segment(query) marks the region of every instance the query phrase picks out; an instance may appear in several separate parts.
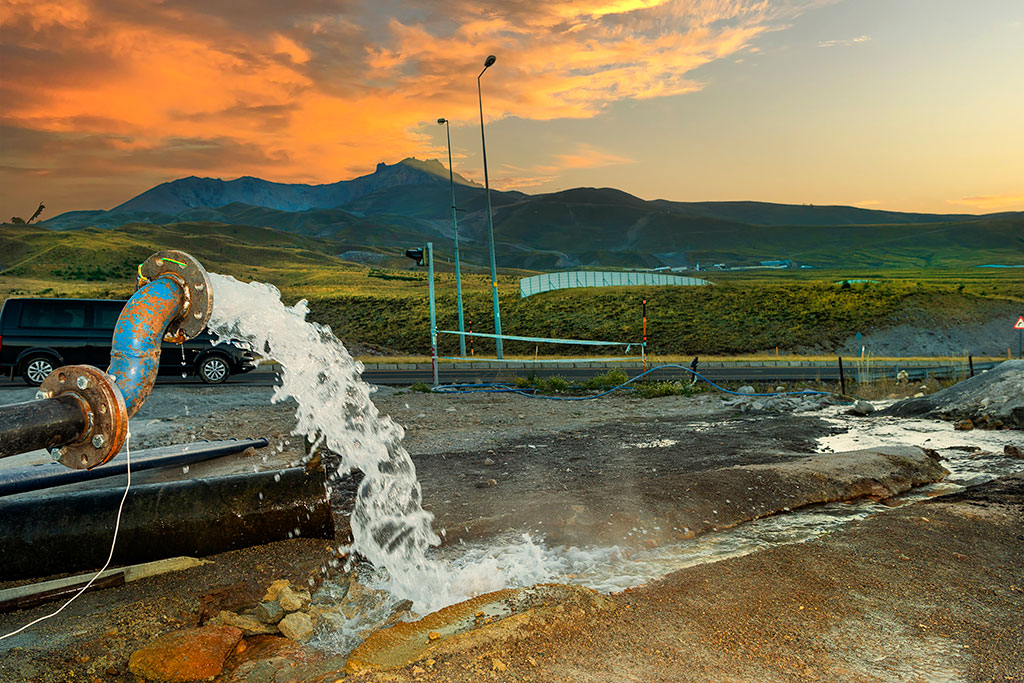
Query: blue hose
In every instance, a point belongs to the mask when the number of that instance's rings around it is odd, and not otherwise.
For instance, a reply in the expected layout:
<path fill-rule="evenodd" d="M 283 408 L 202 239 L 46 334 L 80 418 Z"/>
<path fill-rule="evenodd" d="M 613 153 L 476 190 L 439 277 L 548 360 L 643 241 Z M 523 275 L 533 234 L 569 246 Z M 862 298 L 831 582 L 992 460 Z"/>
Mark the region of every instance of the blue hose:
<path fill-rule="evenodd" d="M 497 383 L 439 385 L 431 390 L 437 393 L 514 393 L 533 398 L 572 401 L 590 400 L 606 396 L 633 383 L 656 370 L 671 369 L 679 369 L 688 372 L 696 378 L 702 380 L 719 391 L 736 396 L 753 397 L 768 397 L 790 395 L 798 396 L 831 395 L 831 392 L 809 390 L 761 393 L 743 393 L 729 390 L 719 385 L 686 366 L 674 364 L 656 366 L 617 386 L 595 395 L 574 397 L 551 396 L 535 393 L 535 390 L 525 390 L 510 384 Z"/>

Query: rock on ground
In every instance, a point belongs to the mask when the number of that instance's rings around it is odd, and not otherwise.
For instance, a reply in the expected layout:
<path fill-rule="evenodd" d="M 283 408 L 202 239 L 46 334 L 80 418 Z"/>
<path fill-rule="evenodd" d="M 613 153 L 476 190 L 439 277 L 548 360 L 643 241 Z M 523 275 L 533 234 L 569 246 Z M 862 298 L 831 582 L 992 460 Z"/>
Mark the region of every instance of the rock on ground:
<path fill-rule="evenodd" d="M 146 680 L 162 681 L 170 683 L 184 683 L 203 680 L 220 674 L 225 660 L 237 646 L 243 634 L 240 629 L 228 626 L 208 626 L 201 628 L 180 630 L 160 636 L 141 649 L 133 653 L 129 660 L 129 671 Z"/>
<path fill-rule="evenodd" d="M 310 616 L 303 612 L 293 612 L 282 619 L 278 626 L 282 634 L 293 640 L 301 642 L 307 640 L 312 637 L 314 630 L 314 624 Z"/>
<path fill-rule="evenodd" d="M 751 395 L 729 396 L 723 400 L 723 405 L 737 410 L 744 413 L 756 412 L 790 412 L 807 411 L 821 409 L 833 402 L 831 396 L 824 394 L 813 394 L 801 395 L 797 394 L 765 395 L 757 395 L 753 387 L 746 386 L 739 389 L 739 394 L 755 394 Z"/>
<path fill-rule="evenodd" d="M 989 371 L 963 381 L 931 395 L 907 399 L 875 414 L 907 417 L 922 417 L 958 421 L 971 420 L 975 427 L 1024 429 L 1024 360 L 1008 360 Z"/>

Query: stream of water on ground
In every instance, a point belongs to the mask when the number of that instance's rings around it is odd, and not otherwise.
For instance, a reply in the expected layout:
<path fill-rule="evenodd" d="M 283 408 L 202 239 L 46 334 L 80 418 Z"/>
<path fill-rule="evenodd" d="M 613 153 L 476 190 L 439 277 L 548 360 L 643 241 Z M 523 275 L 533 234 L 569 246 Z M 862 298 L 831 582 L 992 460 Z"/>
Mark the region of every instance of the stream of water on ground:
<path fill-rule="evenodd" d="M 306 321 L 306 301 L 287 307 L 274 286 L 210 273 L 216 301 L 209 328 L 220 336 L 243 341 L 258 353 L 281 362 L 281 384 L 275 389 L 274 402 L 292 398 L 297 404 L 295 433 L 342 456 L 341 473 L 357 469 L 364 473 L 350 521 L 353 535 L 351 550 L 367 560 L 359 576 L 362 583 L 386 596 L 359 614 L 334 620 L 332 630 L 321 630 L 316 645 L 337 652 L 349 651 L 369 630 L 385 621 L 400 601 L 413 601 L 409 616 L 426 613 L 485 592 L 550 582 L 584 585 L 603 592 L 621 591 L 689 566 L 736 557 L 781 544 L 804 542 L 889 508 L 869 500 L 811 506 L 672 545 L 639 550 L 626 547 L 548 547 L 541 538 L 526 534 L 490 539 L 486 542 L 435 548 L 441 541 L 431 528 L 432 515 L 421 507 L 421 493 L 413 462 L 401 443 L 404 429 L 389 417 L 380 415 L 371 398 L 372 388 L 360 379 L 362 368 L 326 326 Z M 1024 468 L 1024 464 L 1001 454 L 1006 432 L 955 432 L 947 422 L 893 418 L 852 418 L 842 413 L 845 407 L 834 406 L 816 413 L 844 432 L 818 440 L 818 452 L 844 451 L 883 445 L 914 445 L 938 450 L 951 474 L 945 481 L 903 495 L 906 502 L 975 485 Z M 333 588 L 329 583 L 322 591 L 329 600 Z"/>

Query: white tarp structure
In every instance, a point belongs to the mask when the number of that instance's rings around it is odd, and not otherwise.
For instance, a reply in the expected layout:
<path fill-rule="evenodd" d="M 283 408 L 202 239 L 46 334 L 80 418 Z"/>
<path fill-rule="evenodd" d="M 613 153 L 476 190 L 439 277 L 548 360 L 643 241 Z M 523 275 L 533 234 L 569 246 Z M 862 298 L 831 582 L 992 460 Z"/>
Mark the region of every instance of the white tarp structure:
<path fill-rule="evenodd" d="M 548 273 L 520 279 L 520 292 L 521 298 L 552 290 L 583 287 L 646 286 L 661 286 L 665 285 L 682 286 L 692 286 L 711 285 L 708 281 L 696 278 L 650 272 L 598 271 L 571 271 L 567 272 Z"/>

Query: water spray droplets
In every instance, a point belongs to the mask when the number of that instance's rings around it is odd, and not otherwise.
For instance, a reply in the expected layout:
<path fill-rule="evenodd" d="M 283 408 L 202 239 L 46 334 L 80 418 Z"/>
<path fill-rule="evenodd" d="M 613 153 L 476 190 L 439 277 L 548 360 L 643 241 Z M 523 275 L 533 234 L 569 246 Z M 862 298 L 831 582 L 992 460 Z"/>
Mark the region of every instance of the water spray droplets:
<path fill-rule="evenodd" d="M 432 609 L 451 602 L 449 577 L 443 567 L 425 556 L 428 548 L 441 542 L 431 529 L 432 515 L 421 508 L 421 491 L 411 459 L 401 443 L 403 429 L 389 417 L 380 415 L 370 398 L 371 388 L 361 380 L 362 364 L 355 360 L 327 327 L 305 321 L 308 310 L 305 300 L 286 308 L 275 287 L 261 283 L 242 283 L 231 277 L 210 273 L 216 304 L 208 327 L 223 338 L 239 339 L 281 363 L 280 385 L 274 390 L 273 402 L 293 398 L 297 404 L 295 433 L 343 456 L 339 469 L 343 474 L 357 468 L 364 473 L 351 518 L 353 549 L 388 575 L 388 587 L 394 595 L 413 600 L 419 609 Z M 281 452 L 289 442 L 277 446 Z"/>

